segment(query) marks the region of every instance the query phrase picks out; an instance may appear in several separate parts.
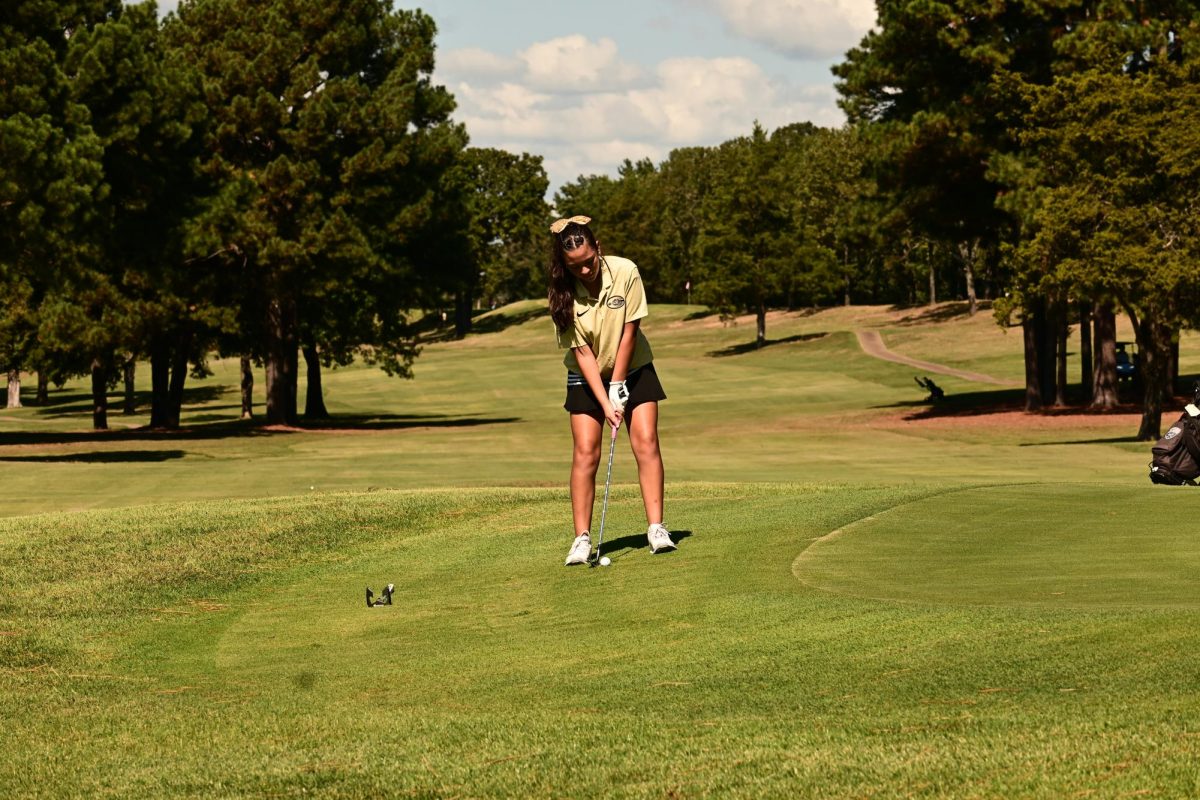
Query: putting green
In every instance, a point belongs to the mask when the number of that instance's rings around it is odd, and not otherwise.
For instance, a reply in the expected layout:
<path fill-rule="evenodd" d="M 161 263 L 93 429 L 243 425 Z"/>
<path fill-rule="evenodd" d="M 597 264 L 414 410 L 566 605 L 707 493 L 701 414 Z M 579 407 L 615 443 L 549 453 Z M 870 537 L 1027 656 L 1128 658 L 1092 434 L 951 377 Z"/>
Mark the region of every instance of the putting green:
<path fill-rule="evenodd" d="M 1193 521 L 1200 510 L 1200 492 L 1156 486 L 1123 487 L 1065 484 L 992 486 L 950 491 L 904 504 L 836 530 L 808 547 L 794 562 L 793 572 L 803 584 L 830 592 L 866 598 L 960 605 L 1008 605 L 1075 608 L 1200 608 L 1200 540 Z"/>

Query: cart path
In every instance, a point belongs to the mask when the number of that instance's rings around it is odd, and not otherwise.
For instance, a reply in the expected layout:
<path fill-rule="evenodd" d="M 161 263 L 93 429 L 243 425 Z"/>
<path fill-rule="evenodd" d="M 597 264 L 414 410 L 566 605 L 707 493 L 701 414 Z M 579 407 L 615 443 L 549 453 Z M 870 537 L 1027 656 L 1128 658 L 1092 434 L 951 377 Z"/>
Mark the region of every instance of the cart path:
<path fill-rule="evenodd" d="M 869 355 L 881 359 L 914 367 L 923 371 L 958 377 L 968 381 L 1006 386 L 1016 386 L 1021 384 L 1014 381 L 1000 379 L 993 376 L 958 369 L 901 355 L 890 351 L 884 343 L 881 334 L 877 331 L 857 330 L 856 336 L 863 351 Z"/>

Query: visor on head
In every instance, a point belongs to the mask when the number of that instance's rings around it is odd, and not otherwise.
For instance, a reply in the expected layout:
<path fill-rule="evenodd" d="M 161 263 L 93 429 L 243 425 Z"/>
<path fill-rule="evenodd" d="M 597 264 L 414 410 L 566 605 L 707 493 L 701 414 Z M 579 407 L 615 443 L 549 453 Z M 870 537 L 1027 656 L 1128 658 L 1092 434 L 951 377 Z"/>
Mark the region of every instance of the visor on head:
<path fill-rule="evenodd" d="M 550 227 L 550 232 L 558 237 L 565 251 L 573 251 L 585 245 L 587 240 L 581 226 L 585 226 L 592 220 L 589 216 L 577 215 L 572 217 L 558 219 Z"/>

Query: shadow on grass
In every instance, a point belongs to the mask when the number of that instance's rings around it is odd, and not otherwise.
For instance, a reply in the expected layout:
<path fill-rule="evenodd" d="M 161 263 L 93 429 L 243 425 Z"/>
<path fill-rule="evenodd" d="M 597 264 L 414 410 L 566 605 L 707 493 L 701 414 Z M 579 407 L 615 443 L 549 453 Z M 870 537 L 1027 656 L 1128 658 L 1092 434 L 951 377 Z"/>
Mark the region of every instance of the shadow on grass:
<path fill-rule="evenodd" d="M 90 415 L 93 409 L 91 393 L 76 391 L 57 391 L 51 393 L 47 402 L 40 404 L 27 404 L 35 410 L 38 417 L 55 418 L 79 414 Z M 219 385 L 185 388 L 183 394 L 183 406 L 198 405 L 213 402 L 228 392 L 235 391 L 235 387 Z M 109 414 L 119 414 L 124 404 L 124 393 L 108 393 Z M 153 395 L 148 391 L 138 391 L 133 394 L 138 409 L 150 409 Z"/>
<path fill-rule="evenodd" d="M 919 420 L 946 417 L 962 417 L 981 416 L 998 413 L 1024 412 L 1025 389 L 998 390 L 969 392 L 949 395 L 938 401 L 916 400 L 873 406 L 873 408 L 913 409 L 913 413 L 904 416 L 905 420 Z M 1052 407 L 1028 413 L 1045 417 L 1093 417 L 1100 418 L 1120 414 L 1141 413 L 1141 406 L 1134 403 L 1123 403 L 1112 409 L 1096 409 L 1083 404 L 1060 407 Z"/>
<path fill-rule="evenodd" d="M 911 306 L 895 305 L 890 308 L 891 311 L 912 311 L 898 320 L 895 324 L 907 326 L 923 324 L 933 322 L 943 322 L 970 316 L 970 306 L 968 301 L 956 301 L 939 304 L 933 307 L 925 306 Z M 991 312 L 991 301 L 978 301 L 976 314 Z"/>
<path fill-rule="evenodd" d="M 705 355 L 712 357 L 724 357 L 740 355 L 757 351 L 776 345 L 820 339 L 829 335 L 823 331 L 818 333 L 799 334 L 779 339 L 768 339 L 760 346 L 755 341 L 731 346 L 720 350 L 712 351 Z"/>
<path fill-rule="evenodd" d="M 1026 442 L 1019 445 L 1021 447 L 1037 447 L 1055 445 L 1077 445 L 1100 444 L 1150 444 L 1150 442 L 1140 441 L 1133 435 L 1122 437 L 1083 439 L 1077 440 L 1038 442 Z"/>
<path fill-rule="evenodd" d="M 152 463 L 184 458 L 187 454 L 181 450 L 130 450 L 128 451 L 111 451 L 48 455 L 4 456 L 0 456 L 0 462 L 57 463 Z"/>
<path fill-rule="evenodd" d="M 549 309 L 544 307 L 536 307 L 521 312 L 497 313 L 488 313 L 473 319 L 471 333 L 476 334 L 494 333 L 543 317 L 549 317 Z"/>
<path fill-rule="evenodd" d="M 641 532 L 623 536 L 603 542 L 603 553 L 612 557 L 613 552 L 630 551 L 642 549 L 648 549 L 649 545 L 645 532 Z M 691 530 L 673 530 L 670 535 L 676 544 L 693 535 Z"/>
<path fill-rule="evenodd" d="M 200 425 L 190 425 L 174 430 L 156 430 L 141 428 L 127 430 L 48 432 L 34 431 L 0 432 L 0 447 L 8 445 L 39 445 L 106 442 L 173 441 L 197 441 L 299 434 L 310 432 L 353 434 L 421 428 L 465 428 L 514 423 L 520 421 L 520 417 L 478 417 L 470 415 L 451 416 L 438 414 L 420 415 L 338 415 L 327 420 L 305 421 L 299 427 L 267 426 L 259 420 L 238 420 Z"/>
<path fill-rule="evenodd" d="M 979 416 L 990 414 L 1023 410 L 1024 404 L 1024 389 L 966 392 L 947 396 L 941 400 L 934 402 L 922 399 L 871 406 L 877 409 L 912 409 L 912 413 L 905 416 L 906 420 L 917 420 L 944 417 Z"/>
<path fill-rule="evenodd" d="M 460 428 L 513 423 L 521 421 L 521 417 L 474 417 L 470 415 L 452 417 L 438 414 L 412 415 L 380 414 L 382 415 L 339 415 L 326 419 L 304 419 L 299 428 L 266 428 L 267 432 L 278 432 L 301 433 L 310 430 L 326 432 L 340 432 L 401 430 L 412 428 Z"/>
<path fill-rule="evenodd" d="M 468 336 L 495 333 L 543 317 L 549 317 L 549 309 L 544 307 L 536 307 L 518 312 L 485 312 L 473 318 Z M 422 344 L 452 341 L 456 338 L 455 327 L 452 323 L 429 328 L 420 332 L 420 340 Z"/>

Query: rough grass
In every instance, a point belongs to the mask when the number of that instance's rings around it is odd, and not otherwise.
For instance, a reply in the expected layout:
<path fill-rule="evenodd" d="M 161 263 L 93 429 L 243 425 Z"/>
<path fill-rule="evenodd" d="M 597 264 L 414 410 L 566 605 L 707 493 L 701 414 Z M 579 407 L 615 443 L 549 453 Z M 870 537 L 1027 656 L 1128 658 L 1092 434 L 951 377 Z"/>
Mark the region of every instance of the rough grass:
<path fill-rule="evenodd" d="M 0 515 L 125 506 L 167 501 L 290 496 L 312 492 L 424 487 L 559 486 L 565 481 L 568 435 L 563 403 L 563 369 L 540 304 L 526 303 L 489 313 L 481 326 L 494 331 L 458 341 L 432 340 L 416 363 L 416 380 L 395 380 L 363 365 L 326 372 L 324 384 L 333 421 L 308 430 L 269 430 L 239 421 L 238 361 L 213 360 L 213 377 L 189 383 L 182 433 L 160 434 L 136 429 L 148 421 L 145 413 L 123 417 L 115 394 L 110 433 L 90 432 L 90 401 L 82 381 L 52 394 L 52 405 L 0 412 Z M 998 328 L 985 310 L 971 319 L 954 303 L 933 309 L 839 308 L 818 312 L 771 312 L 765 349 L 746 348 L 755 335 L 752 317 L 730 325 L 694 306 L 655 306 L 646 326 L 669 399 L 662 408 L 661 434 L 670 481 L 905 482 L 1038 481 L 1047 476 L 1121 482 L 1145 464 L 1145 446 L 1132 440 L 1139 424 L 1135 413 L 1091 415 L 1044 424 L 1041 417 L 978 415 L 979 409 L 1019 408 L 1022 392 L 935 375 L 950 399 L 931 413 L 909 367 L 873 359 L 860 352 L 854 330 L 880 329 L 888 346 L 904 354 L 1008 378 L 1021 376 L 1021 339 Z M 619 485 L 637 480 L 626 448 L 614 467 Z"/>
<path fill-rule="evenodd" d="M 956 548 L 929 548 L 929 504 L 944 504 L 954 492 L 808 485 L 694 485 L 673 488 L 681 551 L 651 558 L 640 535 L 636 492 L 622 489 L 614 503 L 613 568 L 565 570 L 555 518 L 564 500 L 556 490 L 372 493 L 285 501 L 187 505 L 12 520 L 0 527 L 7 587 L 0 696 L 8 731 L 0 780 L 16 796 L 541 796 L 1031 796 L 1189 796 L 1198 791 L 1194 587 L 1169 570 L 1144 575 L 1145 605 L 1135 592 L 1111 603 L 1009 602 L 1013 592 L 1039 592 L 1052 569 L 1013 567 L 990 582 L 973 565 L 990 557 L 1006 565 L 1013 543 L 977 525 L 969 559 Z M 1048 509 L 1096 498 L 1084 487 L 1054 487 L 1014 508 L 1004 489 L 979 490 L 971 505 L 980 518 L 1003 513 L 1034 526 Z M 1070 537 L 1072 568 L 1103 584 L 1106 559 L 1127 536 L 1128 521 L 1096 514 L 1087 539 Z M 805 549 L 835 529 L 850 549 L 874 557 L 877 538 L 910 539 L 885 551 L 903 562 Z M 396 581 L 396 606 L 367 609 L 361 591 Z M 1181 536 L 1145 542 L 1166 560 L 1175 546 L 1197 557 Z M 960 576 L 941 592 L 927 585 L 965 565 L 976 581 Z M 838 575 L 834 592 L 811 588 L 813 570 Z M 63 745 L 64 730 L 88 731 Z"/>
<path fill-rule="evenodd" d="M 606 540 L 613 567 L 566 569 L 568 436 L 559 403 L 561 372 L 534 306 L 499 314 L 492 333 L 428 346 L 416 381 L 396 384 L 365 368 L 328 375 L 335 431 L 269 432 L 200 417 L 231 415 L 232 365 L 223 363 L 193 400 L 189 431 L 174 437 L 87 434 L 77 386 L 55 407 L 6 413 L 0 435 L 5 512 L 0 525 L 0 784 L 6 797 L 196 797 L 1193 797 L 1200 793 L 1197 549 L 1187 523 L 1200 499 L 1145 481 L 1146 445 L 1129 442 L 1128 416 L 978 414 L 979 407 L 1004 406 L 1004 391 L 946 378 L 952 402 L 930 415 L 907 368 L 864 358 L 853 341 L 857 327 L 913 332 L 911 355 L 936 361 L 938 337 L 967 370 L 1011 361 L 1016 340 L 954 312 L 910 323 L 889 308 L 775 316 L 767 349 L 739 350 L 753 327 L 730 327 L 681 307 L 657 310 L 650 333 L 668 392 L 662 432 L 668 470 L 667 520 L 681 541 L 678 553 L 649 556 L 631 459 L 621 451 Z M 362 590 L 396 583 L 396 606 L 367 609 Z"/>

